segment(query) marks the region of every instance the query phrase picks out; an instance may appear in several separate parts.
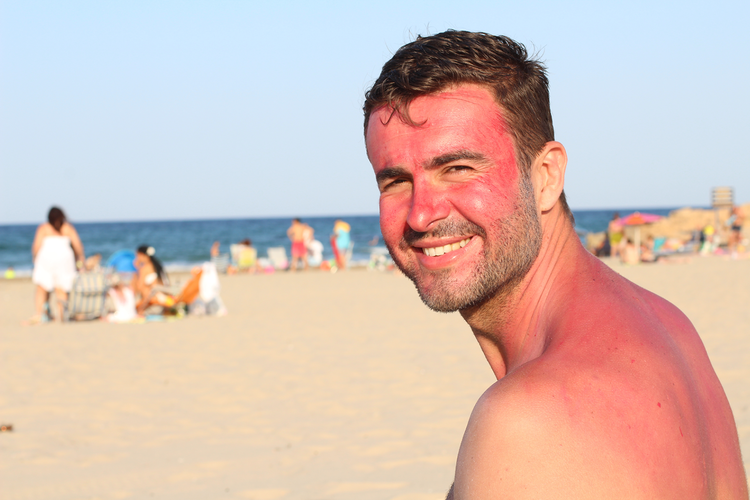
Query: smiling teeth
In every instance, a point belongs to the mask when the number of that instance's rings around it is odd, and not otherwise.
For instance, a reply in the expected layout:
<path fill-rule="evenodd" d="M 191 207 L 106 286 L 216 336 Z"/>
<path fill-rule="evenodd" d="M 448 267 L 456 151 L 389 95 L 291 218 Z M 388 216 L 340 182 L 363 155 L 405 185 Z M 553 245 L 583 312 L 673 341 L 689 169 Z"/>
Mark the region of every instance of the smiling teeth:
<path fill-rule="evenodd" d="M 452 244 L 448 244 L 443 246 L 428 248 L 423 248 L 423 253 L 429 256 L 440 256 L 445 254 L 462 248 L 469 242 L 471 238 L 468 238 Z"/>

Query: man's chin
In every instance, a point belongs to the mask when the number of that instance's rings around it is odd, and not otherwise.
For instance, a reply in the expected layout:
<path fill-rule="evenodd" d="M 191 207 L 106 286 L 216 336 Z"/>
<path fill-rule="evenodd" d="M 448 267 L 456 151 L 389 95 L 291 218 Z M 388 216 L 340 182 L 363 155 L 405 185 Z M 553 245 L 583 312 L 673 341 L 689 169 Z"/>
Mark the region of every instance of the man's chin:
<path fill-rule="evenodd" d="M 425 276 L 415 277 L 405 273 L 413 282 L 423 303 L 432 310 L 438 312 L 454 312 L 472 305 L 477 301 L 466 292 L 472 287 L 462 283 L 454 277 L 450 276 L 448 270 L 440 273 L 431 273 L 431 276 Z"/>

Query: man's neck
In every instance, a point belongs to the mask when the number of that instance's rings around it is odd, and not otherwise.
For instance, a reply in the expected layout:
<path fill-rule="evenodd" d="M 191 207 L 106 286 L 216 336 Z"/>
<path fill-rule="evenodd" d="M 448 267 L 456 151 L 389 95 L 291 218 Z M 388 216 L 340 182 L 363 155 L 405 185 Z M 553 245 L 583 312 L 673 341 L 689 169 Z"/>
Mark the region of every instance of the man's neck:
<path fill-rule="evenodd" d="M 515 368 L 541 355 L 548 344 L 550 332 L 549 325 L 550 319 L 556 317 L 556 309 L 560 305 L 554 293 L 563 276 L 569 275 L 572 266 L 585 252 L 572 225 L 566 215 L 557 207 L 542 217 L 543 241 L 539 254 L 525 277 L 508 291 L 502 291 L 479 306 L 461 311 L 462 316 L 472 329 L 495 375 L 499 379 Z"/>

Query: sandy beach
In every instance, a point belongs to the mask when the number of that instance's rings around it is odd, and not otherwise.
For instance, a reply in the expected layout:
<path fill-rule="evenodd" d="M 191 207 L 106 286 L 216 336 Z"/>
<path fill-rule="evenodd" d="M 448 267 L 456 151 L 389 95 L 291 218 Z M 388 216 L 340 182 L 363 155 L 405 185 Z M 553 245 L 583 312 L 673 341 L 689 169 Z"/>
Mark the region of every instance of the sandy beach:
<path fill-rule="evenodd" d="M 230 315 L 219 318 L 188 318 L 171 322 L 120 325 L 95 322 L 22 327 L 20 322 L 33 314 L 33 286 L 28 280 L 0 281 L 0 361 L 4 375 L 0 388 L 0 423 L 13 423 L 13 432 L 0 433 L 0 495 L 4 500 L 165 498 L 170 499 L 329 499 L 442 500 L 453 478 L 456 453 L 473 404 L 494 379 L 470 331 L 458 314 L 432 313 L 421 304 L 410 282 L 401 275 L 356 270 L 334 274 L 320 272 L 222 277 L 222 294 Z M 625 277 L 673 302 L 687 314 L 701 335 L 734 411 L 747 469 L 750 462 L 750 261 L 695 257 L 687 264 L 626 266 L 610 264 Z"/>

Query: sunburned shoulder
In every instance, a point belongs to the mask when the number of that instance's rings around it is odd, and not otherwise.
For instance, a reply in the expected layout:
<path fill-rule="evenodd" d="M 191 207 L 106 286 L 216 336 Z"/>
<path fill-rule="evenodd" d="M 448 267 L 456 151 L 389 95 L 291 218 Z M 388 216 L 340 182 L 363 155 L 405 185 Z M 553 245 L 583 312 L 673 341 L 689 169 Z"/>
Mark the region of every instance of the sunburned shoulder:
<path fill-rule="evenodd" d="M 588 283 L 578 284 L 574 298 L 566 301 L 552 328 L 554 333 L 540 356 L 510 371 L 480 398 L 471 416 L 459 453 L 455 482 L 451 498 L 477 500 L 488 498 L 609 498 L 676 498 L 747 498 L 735 426 L 729 405 L 695 329 L 681 311 L 665 300 L 604 269 Z"/>
<path fill-rule="evenodd" d="M 672 444 L 665 445 L 657 434 L 666 432 L 654 422 L 660 419 L 658 402 L 649 403 L 647 398 L 627 393 L 629 389 L 616 381 L 597 381 L 594 373 L 587 373 L 590 383 L 580 377 L 545 378 L 539 373 L 516 373 L 492 386 L 478 402 L 471 416 L 459 453 L 453 498 L 477 500 L 488 498 L 573 498 L 577 499 L 598 498 L 678 498 L 675 480 L 664 480 L 665 471 L 655 462 L 660 459 L 667 460 L 667 450 L 678 451 Z M 676 442 L 681 438 L 678 424 L 666 441 Z M 683 479 L 681 473 L 675 473 L 674 478 Z M 687 489 L 680 494 L 689 497 Z"/>
<path fill-rule="evenodd" d="M 674 306 L 653 295 L 641 295 L 656 317 L 645 320 L 649 327 L 626 325 L 607 333 L 597 331 L 547 350 L 542 356 L 510 372 L 486 391 L 473 410 L 460 450 L 453 494 L 454 499 L 513 498 L 713 498 L 711 489 L 724 480 L 711 464 L 723 456 L 725 462 L 741 463 L 731 444 L 737 439 L 731 412 L 703 348 L 680 348 L 671 340 L 670 330 L 679 329 L 687 337 L 697 336 L 689 322 Z M 658 319 L 664 313 L 670 318 L 666 322 Z M 700 410 L 707 403 L 713 408 Z"/>

